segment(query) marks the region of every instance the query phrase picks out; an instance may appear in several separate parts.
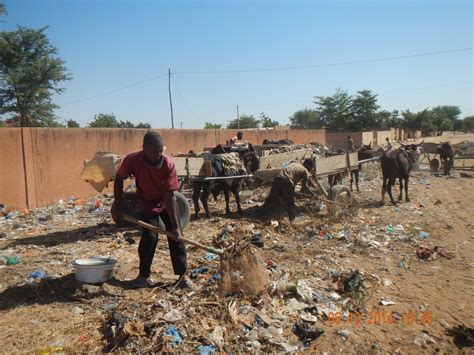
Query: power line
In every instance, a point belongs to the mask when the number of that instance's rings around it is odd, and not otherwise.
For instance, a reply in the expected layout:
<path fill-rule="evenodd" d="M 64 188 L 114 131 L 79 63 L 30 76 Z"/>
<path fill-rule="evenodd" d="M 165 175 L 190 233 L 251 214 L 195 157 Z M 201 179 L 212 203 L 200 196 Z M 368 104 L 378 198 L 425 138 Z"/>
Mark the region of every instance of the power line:
<path fill-rule="evenodd" d="M 150 78 L 146 80 L 142 81 L 112 90 L 102 93 L 91 96 L 81 99 L 62 104 L 62 106 L 65 106 L 93 99 L 97 97 L 108 95 L 113 93 L 133 87 L 164 77 L 168 75 L 169 74 L 164 74 L 154 77 Z"/>
<path fill-rule="evenodd" d="M 467 47 L 469 48 L 464 48 L 432 52 L 428 52 L 408 55 L 399 56 L 387 57 L 372 59 L 352 61 L 330 63 L 309 65 L 303 66 L 295 66 L 283 67 L 269 68 L 251 69 L 235 70 L 213 71 L 200 71 L 178 72 L 173 73 L 179 75 L 202 74 L 214 74 L 237 73 L 255 72 L 276 71 L 286 70 L 305 69 L 323 67 L 339 66 L 375 62 L 379 62 L 395 60 L 428 56 L 452 53 L 472 50 L 474 47 Z"/>
<path fill-rule="evenodd" d="M 172 77 L 171 76 L 171 80 L 178 93 L 178 94 L 186 108 L 187 108 L 194 117 L 195 118 L 199 120 L 199 118 L 187 103 L 179 88 L 176 83 L 175 79 Z"/>
<path fill-rule="evenodd" d="M 454 82 L 442 84 L 437 84 L 428 86 L 412 88 L 393 89 L 389 89 L 380 91 L 374 90 L 369 91 L 379 94 L 394 92 L 400 92 L 418 90 L 424 89 L 441 87 L 457 85 L 461 85 L 473 83 L 474 81 L 464 81 L 460 82 Z M 242 103 L 238 105 L 241 106 L 248 107 L 253 106 L 261 106 L 280 105 L 284 105 L 296 103 L 302 103 L 309 102 L 306 100 L 297 100 L 299 101 L 286 102 L 278 101 L 280 102 L 266 103 Z"/>
<path fill-rule="evenodd" d="M 461 82 L 456 82 L 441 84 L 432 85 L 428 86 L 414 88 L 402 89 L 391 89 L 380 91 L 379 93 L 399 92 L 401 92 L 417 90 L 432 88 L 443 87 L 457 85 L 470 84 L 474 82 L 474 81 L 463 81 Z"/>
<path fill-rule="evenodd" d="M 168 85 L 169 97 L 170 107 L 171 119 L 172 129 L 174 129 L 174 120 L 173 109 L 171 91 L 171 72 L 169 68 L 168 70 Z"/>
<path fill-rule="evenodd" d="M 394 92 L 406 92 L 425 89 L 442 87 L 458 85 L 462 85 L 474 83 L 474 81 L 463 81 L 459 82 L 454 82 L 441 84 L 437 84 L 428 86 L 411 88 L 393 89 L 384 90 L 380 91 L 374 90 L 369 91 L 379 94 L 388 94 Z M 239 107 L 266 106 L 291 105 L 298 103 L 314 104 L 314 101 L 309 102 L 308 100 L 299 100 L 295 101 L 288 102 L 280 101 L 276 102 L 268 103 L 270 102 L 264 103 L 239 103 Z M 217 113 L 230 111 L 230 108 L 225 110 L 219 110 Z"/>
<path fill-rule="evenodd" d="M 364 60 L 331 63 L 302 66 L 279 67 L 275 68 L 250 69 L 244 70 L 209 71 L 179 72 L 172 73 L 176 75 L 197 74 L 213 74 L 236 73 L 254 72 L 277 71 L 285 70 L 306 69 L 321 67 L 340 66 L 345 65 L 378 62 L 402 59 L 444 54 L 472 50 L 474 47 L 456 49 L 433 52 L 429 52 L 407 55 L 381 58 Z M 167 76 L 168 74 L 164 74 L 112 90 L 87 97 L 62 104 L 62 106 L 65 106 L 93 99 L 98 97 L 107 95 L 130 88 Z"/>

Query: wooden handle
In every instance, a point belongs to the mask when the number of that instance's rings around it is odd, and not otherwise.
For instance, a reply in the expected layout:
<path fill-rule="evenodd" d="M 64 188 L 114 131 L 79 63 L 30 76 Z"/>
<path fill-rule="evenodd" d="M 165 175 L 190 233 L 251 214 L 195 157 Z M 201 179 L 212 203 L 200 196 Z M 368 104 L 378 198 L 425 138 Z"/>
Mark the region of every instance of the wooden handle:
<path fill-rule="evenodd" d="M 145 222 L 137 219 L 131 216 L 124 214 L 123 219 L 127 221 L 135 224 L 142 227 L 158 233 L 162 233 L 175 240 L 176 240 L 176 235 L 173 233 Z M 207 251 L 213 254 L 220 255 L 224 253 L 222 250 L 213 248 L 202 244 L 190 239 L 180 236 L 179 240 L 196 247 Z"/>
<path fill-rule="evenodd" d="M 315 176 L 314 179 L 316 182 L 316 183 L 318 186 L 322 191 L 326 198 L 327 196 L 328 198 L 328 192 L 326 190 Z"/>

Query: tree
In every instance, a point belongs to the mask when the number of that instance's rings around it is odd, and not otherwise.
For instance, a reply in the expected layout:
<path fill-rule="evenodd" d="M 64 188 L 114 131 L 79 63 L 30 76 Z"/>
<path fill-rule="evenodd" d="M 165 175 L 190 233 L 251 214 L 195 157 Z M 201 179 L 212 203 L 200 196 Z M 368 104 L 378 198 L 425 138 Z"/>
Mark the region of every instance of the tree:
<path fill-rule="evenodd" d="M 426 109 L 417 113 L 413 113 L 408 110 L 402 111 L 403 122 L 403 126 L 410 130 L 414 139 L 416 131 L 421 130 L 425 133 L 431 132 L 434 128 L 431 111 L 427 107 Z"/>
<path fill-rule="evenodd" d="M 433 112 L 430 110 L 426 110 L 426 112 L 422 111 L 417 114 L 421 115 L 418 118 L 420 130 L 422 131 L 423 136 L 429 136 L 431 132 L 436 132 L 436 126 L 435 122 L 433 118 Z"/>
<path fill-rule="evenodd" d="M 70 128 L 78 128 L 80 127 L 79 123 L 71 119 L 69 119 L 66 124 L 67 127 Z"/>
<path fill-rule="evenodd" d="M 271 119 L 267 116 L 266 116 L 264 112 L 261 112 L 259 118 L 260 123 L 262 127 L 267 128 L 269 128 L 274 127 L 279 125 L 279 122 Z"/>
<path fill-rule="evenodd" d="M 391 113 L 389 118 L 387 122 L 386 123 L 386 128 L 395 127 L 397 128 L 402 127 L 403 123 L 403 120 L 398 110 L 393 110 Z"/>
<path fill-rule="evenodd" d="M 218 129 L 222 128 L 222 124 L 217 124 L 213 122 L 205 122 L 204 129 Z"/>
<path fill-rule="evenodd" d="M 150 123 L 139 122 L 139 123 L 135 125 L 135 128 L 150 129 L 152 128 Z"/>
<path fill-rule="evenodd" d="M 342 131 L 346 130 L 348 127 L 348 123 L 350 119 L 352 99 L 348 92 L 337 88 L 335 95 L 329 97 L 319 96 L 315 97 L 316 111 L 319 118 L 327 128 L 331 130 Z"/>
<path fill-rule="evenodd" d="M 120 121 L 119 123 L 119 127 L 122 128 L 141 128 L 150 129 L 152 124 L 140 122 L 137 124 L 136 125 L 132 123 L 133 122 L 126 120 L 128 121 Z"/>
<path fill-rule="evenodd" d="M 95 115 L 93 121 L 89 123 L 89 127 L 94 128 L 141 128 L 150 129 L 152 124 L 141 122 L 135 125 L 130 120 L 124 121 L 118 121 L 116 115 L 112 113 L 108 114 L 100 113 L 101 114 Z"/>
<path fill-rule="evenodd" d="M 458 106 L 452 106 L 445 105 L 441 106 L 437 106 L 432 109 L 433 122 L 438 135 L 442 135 L 443 131 L 448 131 L 454 129 L 454 123 L 461 113 L 461 111 Z"/>
<path fill-rule="evenodd" d="M 37 30 L 20 27 L 15 31 L 7 32 L 1 32 L 0 37 L 0 99 L 1 103 L 0 114 L 9 114 L 14 116 L 9 118 L 11 125 L 22 126 L 37 126 L 58 125 L 53 114 L 53 110 L 58 107 L 52 101 L 52 95 L 56 93 L 61 94 L 65 89 L 59 87 L 59 83 L 71 79 L 64 65 L 64 61 L 57 56 L 57 49 L 51 45 L 49 40 L 44 33 L 47 27 Z"/>
<path fill-rule="evenodd" d="M 417 120 L 416 114 L 407 109 L 408 110 L 402 111 L 402 113 L 401 114 L 403 118 L 403 126 L 412 132 L 412 136 L 415 137 L 416 135 L 416 131 L 419 130 L 420 126 L 419 122 Z"/>
<path fill-rule="evenodd" d="M 252 115 L 242 115 L 241 114 L 240 119 L 238 123 L 238 119 L 235 119 L 230 122 L 227 126 L 228 129 L 238 129 L 240 125 L 241 130 L 242 129 L 253 128 L 258 128 L 259 120 L 257 119 Z"/>
<path fill-rule="evenodd" d="M 460 119 L 456 119 L 454 122 L 453 126 L 453 130 L 456 131 L 462 131 L 463 129 L 464 120 Z"/>
<path fill-rule="evenodd" d="M 93 122 L 89 123 L 89 127 L 94 128 L 120 128 L 120 124 L 117 119 L 114 113 L 108 114 L 101 113 L 99 114 L 94 116 Z"/>
<path fill-rule="evenodd" d="M 7 14 L 6 5 L 4 3 L 0 3 L 0 15 L 2 15 Z"/>
<path fill-rule="evenodd" d="M 131 122 L 127 120 L 128 121 L 120 121 L 119 123 L 119 127 L 122 128 L 135 128 L 135 125 Z"/>
<path fill-rule="evenodd" d="M 383 120 L 387 118 L 386 114 L 381 115 L 376 111 L 381 107 L 377 105 L 377 94 L 372 94 L 370 90 L 357 91 L 357 95 L 351 99 L 350 112 L 349 119 L 347 123 L 347 129 L 354 131 L 361 131 L 379 128 L 381 119 Z"/>
<path fill-rule="evenodd" d="M 390 128 L 391 127 L 396 127 L 391 125 L 392 118 L 393 112 L 391 112 L 384 110 L 382 110 L 375 113 L 375 124 L 373 129 L 383 129 L 385 130 Z M 369 130 L 369 128 L 365 128 L 364 130 Z"/>
<path fill-rule="evenodd" d="M 474 132 L 474 116 L 468 116 L 463 119 L 463 130 L 467 132 Z"/>
<path fill-rule="evenodd" d="M 319 129 L 323 128 L 324 124 L 320 119 L 317 111 L 314 109 L 305 108 L 294 113 L 293 116 L 289 118 L 290 122 L 290 126 L 296 128 L 315 129 Z"/>

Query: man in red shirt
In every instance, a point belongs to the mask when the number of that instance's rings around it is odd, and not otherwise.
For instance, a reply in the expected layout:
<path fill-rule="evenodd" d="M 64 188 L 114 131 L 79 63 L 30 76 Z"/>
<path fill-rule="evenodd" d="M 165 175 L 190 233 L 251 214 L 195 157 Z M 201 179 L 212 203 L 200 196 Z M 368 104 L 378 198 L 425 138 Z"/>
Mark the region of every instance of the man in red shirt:
<path fill-rule="evenodd" d="M 111 212 L 114 220 L 121 219 L 122 211 L 121 205 L 123 188 L 123 180 L 133 175 L 136 183 L 139 202 L 140 220 L 156 225 L 160 217 L 167 229 L 176 235 L 176 240 L 168 237 L 168 241 L 174 274 L 179 275 L 178 286 L 188 288 L 192 286 L 187 274 L 187 257 L 185 245 L 178 240 L 181 232 L 178 220 L 176 199 L 173 194 L 179 187 L 175 165 L 171 158 L 163 154 L 164 142 L 162 138 L 157 132 L 150 131 L 144 136 L 143 145 L 143 150 L 128 154 L 124 159 L 115 178 L 114 187 L 114 201 Z M 147 287 L 154 283 L 150 278 L 151 266 L 158 241 L 158 235 L 142 227 L 142 237 L 140 241 L 138 251 L 140 263 L 139 270 L 139 275 L 132 283 L 139 287 Z"/>

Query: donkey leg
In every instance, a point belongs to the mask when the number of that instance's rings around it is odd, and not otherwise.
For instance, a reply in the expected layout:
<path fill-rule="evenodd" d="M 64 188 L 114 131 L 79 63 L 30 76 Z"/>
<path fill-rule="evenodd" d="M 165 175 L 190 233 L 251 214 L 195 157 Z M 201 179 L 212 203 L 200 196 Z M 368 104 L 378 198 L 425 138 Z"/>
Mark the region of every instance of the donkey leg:
<path fill-rule="evenodd" d="M 194 211 L 194 215 L 196 219 L 199 219 L 200 206 L 199 205 L 199 199 L 201 192 L 202 185 L 196 182 L 193 185 L 193 194 L 192 199 L 193 197 Z"/>
<path fill-rule="evenodd" d="M 359 170 L 355 170 L 354 173 L 356 188 L 357 192 L 360 192 L 359 187 Z"/>
<path fill-rule="evenodd" d="M 241 214 L 243 214 L 240 201 L 240 197 L 239 192 L 240 188 L 238 187 L 233 187 L 232 190 L 231 190 L 234 195 L 236 201 L 238 213 Z"/>
<path fill-rule="evenodd" d="M 210 212 L 208 204 L 208 200 L 210 193 L 210 183 L 205 183 L 203 187 L 203 190 L 201 196 L 201 201 L 203 205 L 206 215 L 206 217 L 210 219 L 212 216 Z"/>
<path fill-rule="evenodd" d="M 410 202 L 410 199 L 408 193 L 408 188 L 409 176 L 408 176 L 406 177 L 405 178 L 405 198 L 406 202 Z"/>
<path fill-rule="evenodd" d="M 402 201 L 403 187 L 403 180 L 400 176 L 399 181 L 399 191 L 400 189 L 399 194 L 398 201 Z"/>
<path fill-rule="evenodd" d="M 387 189 L 388 194 L 393 205 L 397 204 L 396 203 L 393 197 L 392 192 L 392 186 L 394 185 L 395 181 L 394 179 L 390 178 L 388 182 Z"/>
<path fill-rule="evenodd" d="M 225 206 L 226 214 L 230 214 L 231 213 L 230 206 L 230 193 L 229 189 L 224 189 L 224 193 L 226 208 Z"/>
<path fill-rule="evenodd" d="M 387 188 L 386 189 L 387 183 L 387 181 L 388 179 L 384 177 L 383 178 L 382 195 L 382 204 L 384 204 L 385 200 L 385 195 Z"/>

